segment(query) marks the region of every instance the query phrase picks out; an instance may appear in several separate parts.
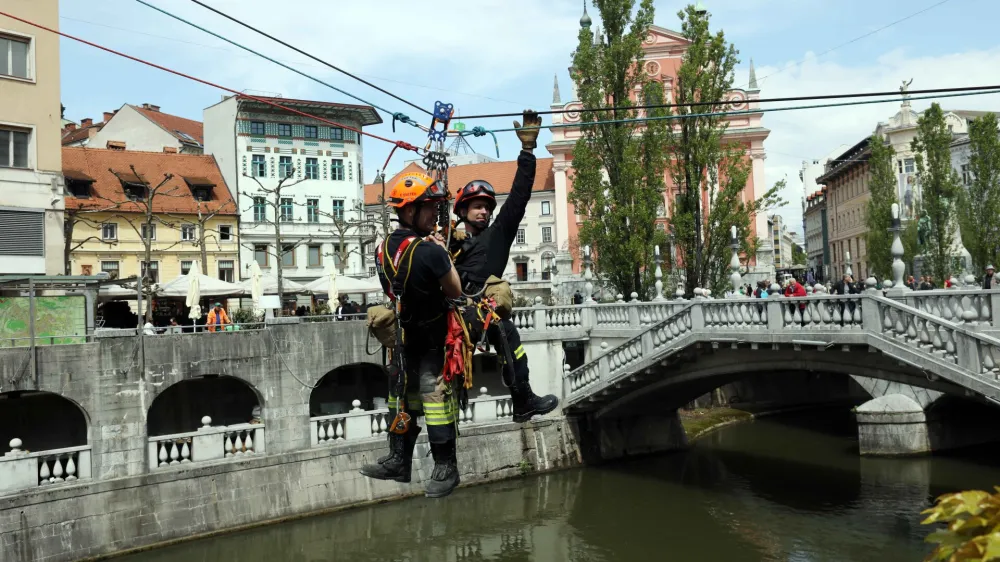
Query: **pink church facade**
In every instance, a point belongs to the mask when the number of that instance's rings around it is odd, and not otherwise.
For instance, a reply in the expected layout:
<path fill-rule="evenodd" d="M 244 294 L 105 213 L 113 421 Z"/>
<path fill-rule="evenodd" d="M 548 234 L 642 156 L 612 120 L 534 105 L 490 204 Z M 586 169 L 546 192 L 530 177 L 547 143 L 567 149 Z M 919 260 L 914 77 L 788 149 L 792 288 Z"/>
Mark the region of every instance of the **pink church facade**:
<path fill-rule="evenodd" d="M 553 157 L 553 169 L 555 189 L 555 211 L 558 218 L 554 241 L 559 249 L 556 259 L 558 270 L 579 272 L 581 267 L 576 244 L 578 229 L 583 217 L 578 216 L 568 198 L 572 190 L 572 164 L 574 147 L 581 134 L 580 127 L 567 126 L 552 129 L 553 140 L 545 146 Z M 662 82 L 668 103 L 673 102 L 673 85 L 689 42 L 679 33 L 662 27 L 651 26 L 643 45 L 645 53 L 643 69 L 651 80 Z M 752 200 L 766 192 L 764 173 L 765 150 L 763 145 L 770 131 L 761 124 L 762 113 L 754 112 L 727 117 L 728 125 L 725 140 L 739 142 L 747 148 L 747 155 L 752 161 L 752 171 L 745 188 L 744 200 Z M 747 89 L 732 89 L 727 99 L 736 103 L 718 110 L 743 111 L 759 109 L 759 92 L 752 63 Z M 575 85 L 570 101 L 563 103 L 556 82 L 551 109 L 569 111 L 552 115 L 553 124 L 571 124 L 580 122 L 580 113 L 571 110 L 582 108 L 582 104 L 577 98 Z M 760 214 L 751 223 L 751 237 L 760 237 L 762 248 L 758 255 L 767 255 L 771 252 L 766 215 Z M 666 190 L 659 224 L 665 224 L 670 214 L 674 189 L 670 178 L 666 177 Z"/>

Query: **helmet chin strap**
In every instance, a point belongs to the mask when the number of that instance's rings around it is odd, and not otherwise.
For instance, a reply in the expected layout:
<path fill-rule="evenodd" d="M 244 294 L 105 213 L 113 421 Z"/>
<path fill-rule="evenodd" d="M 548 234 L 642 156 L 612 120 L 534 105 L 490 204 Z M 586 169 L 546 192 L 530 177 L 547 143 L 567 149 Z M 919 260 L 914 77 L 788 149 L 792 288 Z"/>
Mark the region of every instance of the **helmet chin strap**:
<path fill-rule="evenodd" d="M 469 225 L 475 226 L 477 228 L 481 231 L 486 229 L 489 225 L 492 217 L 492 213 L 488 218 L 482 221 L 472 221 L 468 219 L 468 212 L 467 209 L 464 216 L 460 215 L 459 217 L 461 221 Z"/>

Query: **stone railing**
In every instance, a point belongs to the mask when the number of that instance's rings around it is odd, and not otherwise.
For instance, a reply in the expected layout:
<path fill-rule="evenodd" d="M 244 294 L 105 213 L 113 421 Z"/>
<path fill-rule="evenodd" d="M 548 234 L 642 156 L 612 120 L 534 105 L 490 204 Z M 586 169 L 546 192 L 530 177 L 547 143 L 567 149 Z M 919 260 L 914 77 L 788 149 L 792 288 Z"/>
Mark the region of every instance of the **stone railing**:
<path fill-rule="evenodd" d="M 0 494 L 13 491 L 91 478 L 91 447 L 86 445 L 35 452 L 29 452 L 22 449 L 23 444 L 19 438 L 13 438 L 9 444 L 11 448 L 0 460 Z"/>
<path fill-rule="evenodd" d="M 996 306 L 1000 306 L 1000 291 L 994 290 L 990 291 L 979 289 L 970 290 L 958 289 L 943 289 L 928 291 L 914 291 L 906 293 L 902 297 L 903 302 L 914 308 L 948 321 L 967 324 L 981 328 L 1000 328 L 1000 319 L 994 318 L 993 311 Z"/>
<path fill-rule="evenodd" d="M 197 431 L 148 437 L 148 457 L 150 470 L 160 469 L 176 465 L 205 462 L 265 453 L 265 427 L 263 423 L 230 425 L 226 426 L 211 426 L 211 418 L 206 416 L 201 419 L 203 425 Z"/>
<path fill-rule="evenodd" d="M 513 415 L 513 407 L 510 396 L 493 397 L 488 395 L 486 387 L 481 387 L 479 397 L 471 399 L 465 408 L 461 408 L 459 415 L 459 423 L 464 425 L 497 422 L 510 421 Z"/>

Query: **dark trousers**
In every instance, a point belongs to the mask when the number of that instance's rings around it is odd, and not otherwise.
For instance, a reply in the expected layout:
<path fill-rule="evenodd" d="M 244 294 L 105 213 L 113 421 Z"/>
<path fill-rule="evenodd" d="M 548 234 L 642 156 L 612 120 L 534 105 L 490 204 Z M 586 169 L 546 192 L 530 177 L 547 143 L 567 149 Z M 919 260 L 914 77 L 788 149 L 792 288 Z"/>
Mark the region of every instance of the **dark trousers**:
<path fill-rule="evenodd" d="M 491 323 L 486 332 L 486 338 L 496 355 L 501 369 L 506 369 L 506 358 L 502 336 L 506 337 L 507 346 L 513 361 L 514 378 L 511 390 L 513 394 L 528 386 L 529 376 L 528 358 L 522 345 L 519 334 L 513 322 L 508 319 L 501 319 L 499 323 Z M 478 344 L 482 337 L 483 321 L 474 307 L 467 307 L 463 316 L 468 326 L 473 343 Z"/>
<path fill-rule="evenodd" d="M 404 347 L 406 374 L 404 390 L 405 402 L 405 409 L 413 418 L 412 423 L 416 423 L 416 417 L 423 414 L 428 432 L 428 440 L 432 443 L 445 443 L 456 438 L 456 425 L 458 418 L 457 400 L 453 387 L 444 381 L 443 374 L 445 354 L 443 349 L 429 348 L 425 346 L 411 345 Z M 390 420 L 395 417 L 398 409 L 397 385 L 395 373 L 399 371 L 399 356 L 395 355 L 390 366 L 389 393 L 388 407 Z"/>

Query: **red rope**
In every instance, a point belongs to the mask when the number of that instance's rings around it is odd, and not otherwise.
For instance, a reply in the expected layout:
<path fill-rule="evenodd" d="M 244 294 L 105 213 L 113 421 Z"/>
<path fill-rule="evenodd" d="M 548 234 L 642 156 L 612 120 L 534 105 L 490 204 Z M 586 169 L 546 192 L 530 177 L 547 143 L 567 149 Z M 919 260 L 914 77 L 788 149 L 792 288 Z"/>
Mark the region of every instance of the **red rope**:
<path fill-rule="evenodd" d="M 0 11 L 0 15 L 4 16 L 45 31 L 51 32 L 87 45 L 181 77 L 231 93 L 241 97 L 249 99 L 287 111 L 291 113 L 356 132 L 360 134 L 392 144 L 397 147 L 415 151 L 416 147 L 402 141 L 396 141 L 330 120 L 313 115 L 258 97 L 242 93 L 236 90 L 207 81 L 118 51 L 63 32 L 59 31 L 5 12 Z"/>

